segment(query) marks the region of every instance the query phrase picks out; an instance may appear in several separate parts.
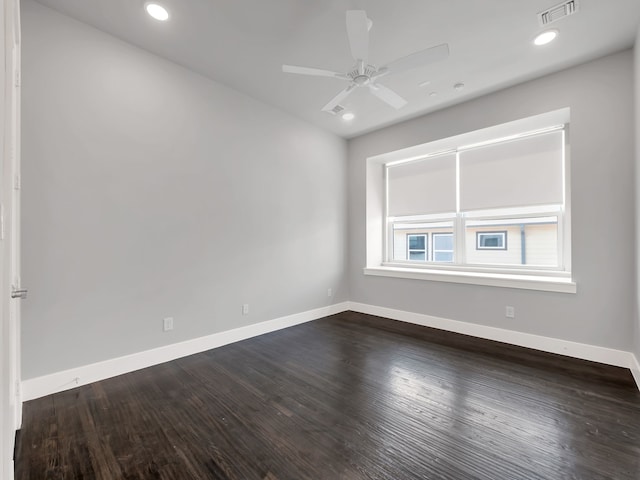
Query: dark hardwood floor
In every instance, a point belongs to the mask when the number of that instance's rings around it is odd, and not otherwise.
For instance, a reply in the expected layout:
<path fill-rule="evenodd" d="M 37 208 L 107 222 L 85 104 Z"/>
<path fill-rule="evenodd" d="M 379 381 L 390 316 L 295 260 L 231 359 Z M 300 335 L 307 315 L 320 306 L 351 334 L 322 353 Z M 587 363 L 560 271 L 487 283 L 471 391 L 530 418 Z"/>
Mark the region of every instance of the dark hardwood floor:
<path fill-rule="evenodd" d="M 640 395 L 628 370 L 553 355 L 350 312 L 344 313 L 29 402 L 24 405 L 24 424 L 17 443 L 16 476 L 18 480 L 65 479 L 231 479 L 235 480 L 444 479 L 522 480 L 535 479 L 640 479 Z"/>

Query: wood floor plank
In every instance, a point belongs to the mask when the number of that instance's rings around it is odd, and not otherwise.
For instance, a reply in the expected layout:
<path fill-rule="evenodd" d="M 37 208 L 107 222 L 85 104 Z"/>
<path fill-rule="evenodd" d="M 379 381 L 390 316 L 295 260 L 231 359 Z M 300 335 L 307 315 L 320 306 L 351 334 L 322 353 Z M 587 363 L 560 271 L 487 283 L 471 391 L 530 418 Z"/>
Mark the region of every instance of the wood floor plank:
<path fill-rule="evenodd" d="M 638 480 L 640 476 L 640 394 L 627 370 L 351 312 L 347 312 L 25 403 L 23 427 L 17 443 L 16 479 L 77 479 L 362 480 L 366 479 L 521 480 Z"/>

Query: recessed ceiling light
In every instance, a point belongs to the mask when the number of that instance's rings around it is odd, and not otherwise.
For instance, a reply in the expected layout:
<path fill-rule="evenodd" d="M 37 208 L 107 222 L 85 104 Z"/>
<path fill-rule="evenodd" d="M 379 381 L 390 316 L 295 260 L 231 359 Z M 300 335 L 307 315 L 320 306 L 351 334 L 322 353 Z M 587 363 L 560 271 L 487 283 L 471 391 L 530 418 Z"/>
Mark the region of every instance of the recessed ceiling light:
<path fill-rule="evenodd" d="M 539 34 L 534 40 L 534 44 L 538 46 L 546 45 L 547 44 L 551 42 L 556 38 L 558 34 L 558 30 L 549 30 Z"/>
<path fill-rule="evenodd" d="M 145 9 L 150 16 L 157 20 L 161 21 L 165 21 L 169 19 L 169 14 L 167 10 L 162 6 L 156 3 L 149 2 L 145 4 Z"/>
<path fill-rule="evenodd" d="M 459 91 L 465 88 L 465 84 L 461 82 L 457 83 L 452 87 L 456 90 Z"/>
<path fill-rule="evenodd" d="M 353 113 L 349 112 L 342 114 L 342 119 L 346 121 L 350 121 L 354 119 L 355 117 L 355 115 Z"/>

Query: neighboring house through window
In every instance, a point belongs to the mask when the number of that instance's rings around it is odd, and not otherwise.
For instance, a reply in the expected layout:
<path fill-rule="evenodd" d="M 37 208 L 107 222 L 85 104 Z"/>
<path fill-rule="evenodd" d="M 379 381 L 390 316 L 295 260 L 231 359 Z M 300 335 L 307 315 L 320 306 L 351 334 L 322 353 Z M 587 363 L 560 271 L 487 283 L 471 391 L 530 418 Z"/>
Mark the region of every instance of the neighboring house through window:
<path fill-rule="evenodd" d="M 406 234 L 407 240 L 406 244 L 407 246 L 406 253 L 399 251 L 395 255 L 404 258 L 409 261 L 436 262 L 453 262 L 453 234 L 449 232 L 445 233 L 430 233 L 426 232 L 419 234 L 412 233 Z"/>

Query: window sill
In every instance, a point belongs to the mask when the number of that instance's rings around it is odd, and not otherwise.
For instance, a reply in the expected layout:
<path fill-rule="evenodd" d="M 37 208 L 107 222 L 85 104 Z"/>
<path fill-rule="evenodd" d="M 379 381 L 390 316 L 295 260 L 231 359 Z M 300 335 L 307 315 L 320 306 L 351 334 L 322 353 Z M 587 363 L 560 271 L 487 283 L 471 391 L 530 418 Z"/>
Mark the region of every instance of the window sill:
<path fill-rule="evenodd" d="M 532 275 L 455 271 L 428 270 L 416 268 L 379 266 L 363 268 L 364 274 L 368 275 L 434 281 L 489 286 L 566 293 L 576 293 L 577 289 L 576 283 L 569 278 L 552 277 Z"/>

